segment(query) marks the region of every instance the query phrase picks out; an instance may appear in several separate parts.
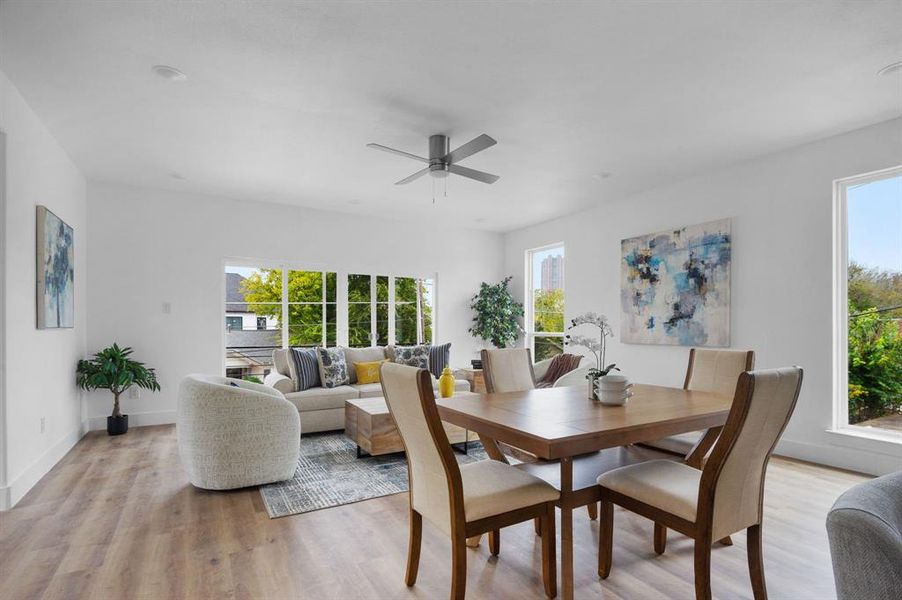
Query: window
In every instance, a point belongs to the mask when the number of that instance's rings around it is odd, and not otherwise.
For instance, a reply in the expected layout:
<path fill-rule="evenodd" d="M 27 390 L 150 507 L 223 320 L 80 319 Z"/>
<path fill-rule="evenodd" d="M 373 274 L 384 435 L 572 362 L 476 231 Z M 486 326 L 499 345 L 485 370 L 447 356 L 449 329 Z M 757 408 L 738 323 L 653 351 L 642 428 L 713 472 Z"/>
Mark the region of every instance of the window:
<path fill-rule="evenodd" d="M 527 251 L 526 262 L 527 277 L 526 302 L 527 345 L 531 348 L 535 362 L 563 353 L 564 343 L 564 293 L 565 271 L 565 253 L 563 243 Z"/>
<path fill-rule="evenodd" d="M 348 278 L 348 347 L 367 347 L 372 345 L 373 316 L 372 311 L 372 279 L 371 275 L 351 274 Z"/>
<path fill-rule="evenodd" d="M 335 346 L 337 341 L 336 302 L 337 297 L 336 282 L 336 273 L 312 271 L 289 270 L 288 275 L 287 303 L 288 313 L 288 347 Z"/>
<path fill-rule="evenodd" d="M 433 301 L 432 297 L 433 279 L 352 274 L 348 276 L 348 304 L 349 346 L 356 347 L 393 344 L 403 345 L 432 344 Z"/>
<path fill-rule="evenodd" d="M 352 274 L 315 270 L 292 269 L 284 265 L 259 267 L 239 264 L 225 267 L 225 372 L 236 377 L 260 379 L 272 368 L 272 350 L 277 348 L 307 346 L 337 346 L 365 347 L 373 345 L 432 343 L 434 326 L 434 280 L 430 278 L 404 277 L 366 273 Z"/>
<path fill-rule="evenodd" d="M 395 342 L 400 345 L 432 344 L 432 280 L 403 277 L 396 277 L 394 281 L 395 329 Z"/>
<path fill-rule="evenodd" d="M 282 346 L 281 324 L 282 320 L 282 270 L 228 265 L 225 269 L 225 304 L 226 322 L 225 345 L 225 372 L 231 377 L 259 380 L 270 370 L 272 363 L 272 350 Z M 246 318 L 249 327 L 243 327 Z M 261 321 L 265 327 L 260 327 Z"/>
<path fill-rule="evenodd" d="M 836 185 L 837 211 L 837 348 L 837 425 L 841 428 L 850 426 L 857 432 L 902 436 L 902 166 L 892 169 L 839 181 Z"/>

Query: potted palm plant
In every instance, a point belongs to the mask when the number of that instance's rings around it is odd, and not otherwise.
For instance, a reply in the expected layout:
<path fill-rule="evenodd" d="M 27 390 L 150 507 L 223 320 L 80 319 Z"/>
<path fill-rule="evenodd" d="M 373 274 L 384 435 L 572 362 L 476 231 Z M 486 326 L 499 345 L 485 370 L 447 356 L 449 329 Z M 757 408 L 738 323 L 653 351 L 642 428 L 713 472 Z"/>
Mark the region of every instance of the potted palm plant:
<path fill-rule="evenodd" d="M 157 392 L 161 389 L 156 377 L 154 369 L 147 367 L 143 363 L 129 359 L 133 351 L 130 347 L 120 348 L 115 342 L 112 346 L 97 352 L 90 360 L 79 360 L 77 367 L 77 385 L 82 389 L 89 391 L 96 389 L 109 389 L 114 396 L 113 413 L 107 419 L 107 430 L 109 435 L 121 435 L 128 431 L 128 415 L 121 414 L 119 399 L 121 394 L 134 385 Z"/>

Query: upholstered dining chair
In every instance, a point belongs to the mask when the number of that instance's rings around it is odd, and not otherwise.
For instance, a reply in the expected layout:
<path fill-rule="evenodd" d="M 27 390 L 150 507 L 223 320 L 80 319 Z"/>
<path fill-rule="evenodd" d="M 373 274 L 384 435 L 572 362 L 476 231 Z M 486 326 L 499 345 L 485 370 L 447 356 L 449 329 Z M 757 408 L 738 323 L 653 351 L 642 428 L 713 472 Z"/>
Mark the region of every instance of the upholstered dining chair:
<path fill-rule="evenodd" d="M 755 358 L 754 351 L 707 349 L 692 348 L 690 354 L 683 389 L 717 392 L 732 396 L 735 391 L 739 376 L 743 372 L 753 370 Z M 643 443 L 643 445 L 685 456 L 695 451 L 704 454 L 710 449 L 717 437 L 713 434 L 706 439 L 704 431 L 696 431 L 679 434 Z"/>
<path fill-rule="evenodd" d="M 454 457 L 437 409 L 429 371 L 387 362 L 381 368 L 381 382 L 386 403 L 397 426 L 408 460 L 410 523 L 406 584 L 413 587 L 417 579 L 423 518 L 450 536 L 452 548 L 451 600 L 464 598 L 466 585 L 466 538 L 489 532 L 490 553 L 497 556 L 500 551 L 500 528 L 537 518 L 542 523 L 542 567 L 545 592 L 550 599 L 556 596 L 555 503 L 560 495 L 556 489 L 540 479 L 504 463 L 490 460 L 459 466 Z"/>
<path fill-rule="evenodd" d="M 481 355 L 484 379 L 487 392 L 494 393 L 522 391 L 536 388 L 531 351 L 527 348 L 506 348 L 504 349 L 482 349 Z"/>
<path fill-rule="evenodd" d="M 741 373 L 732 406 L 725 425 L 702 471 L 677 461 L 655 460 L 614 469 L 599 476 L 598 483 L 601 488 L 601 500 L 598 571 L 600 577 L 607 578 L 611 571 L 613 535 L 613 504 L 617 505 L 694 538 L 695 591 L 697 600 L 711 599 L 710 568 L 712 542 L 746 528 L 747 533 L 749 569 L 754 597 L 758 600 L 767 598 L 762 556 L 762 513 L 765 476 L 770 456 L 793 412 L 802 382 L 802 368 L 793 367 Z"/>
<path fill-rule="evenodd" d="M 481 350 L 481 356 L 485 385 L 487 393 L 519 392 L 536 388 L 531 351 L 527 348 L 511 348 L 509 349 L 485 349 Z M 522 450 L 507 447 L 517 459 L 534 462 L 537 458 Z M 597 519 L 597 506 L 594 502 L 586 506 L 590 519 Z M 540 534 L 540 525 L 537 521 L 535 525 L 536 534 Z M 491 457 L 498 460 L 502 457 Z"/>

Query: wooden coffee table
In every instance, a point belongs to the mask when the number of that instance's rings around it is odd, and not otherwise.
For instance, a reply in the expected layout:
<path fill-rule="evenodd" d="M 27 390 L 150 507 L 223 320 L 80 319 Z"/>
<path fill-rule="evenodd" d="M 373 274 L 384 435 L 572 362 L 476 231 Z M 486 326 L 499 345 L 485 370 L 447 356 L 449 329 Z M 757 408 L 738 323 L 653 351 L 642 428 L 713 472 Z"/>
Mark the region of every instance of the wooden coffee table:
<path fill-rule="evenodd" d="M 345 404 L 345 435 L 356 444 L 358 458 L 367 454 L 375 456 L 404 451 L 403 443 L 383 397 L 373 397 L 347 400 Z M 459 444 L 458 449 L 466 453 L 468 442 L 478 440 L 478 435 L 463 428 L 444 422 L 444 428 L 452 445 Z M 459 397 L 478 395 L 468 392 L 457 392 L 450 400 Z"/>

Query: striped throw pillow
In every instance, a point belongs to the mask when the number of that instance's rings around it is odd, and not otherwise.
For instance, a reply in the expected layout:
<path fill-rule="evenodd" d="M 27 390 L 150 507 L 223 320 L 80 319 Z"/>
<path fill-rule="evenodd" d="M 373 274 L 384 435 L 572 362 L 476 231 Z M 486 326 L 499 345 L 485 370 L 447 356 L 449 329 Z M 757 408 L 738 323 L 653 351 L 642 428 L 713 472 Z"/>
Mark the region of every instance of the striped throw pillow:
<path fill-rule="evenodd" d="M 445 367 L 449 366 L 450 358 L 450 349 L 451 343 L 447 343 L 442 345 L 436 346 L 434 345 L 429 347 L 429 368 L 432 374 L 437 378 L 441 377 L 442 372 Z"/>
<path fill-rule="evenodd" d="M 295 391 L 303 391 L 313 387 L 317 387 L 321 385 L 320 373 L 315 348 L 292 348 L 289 354 L 290 359 L 289 361 L 290 375 L 293 382 Z"/>

